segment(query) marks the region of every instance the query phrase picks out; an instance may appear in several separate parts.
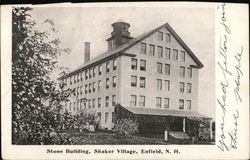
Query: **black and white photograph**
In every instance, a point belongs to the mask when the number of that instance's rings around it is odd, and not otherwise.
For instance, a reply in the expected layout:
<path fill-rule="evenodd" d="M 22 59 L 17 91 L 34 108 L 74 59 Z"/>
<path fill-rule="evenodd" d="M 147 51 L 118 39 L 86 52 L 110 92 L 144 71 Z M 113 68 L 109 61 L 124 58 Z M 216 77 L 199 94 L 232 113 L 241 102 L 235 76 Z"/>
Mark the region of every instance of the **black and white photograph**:
<path fill-rule="evenodd" d="M 230 28 L 230 19 L 226 20 L 226 4 L 219 4 L 215 7 L 207 6 L 178 5 L 175 7 L 169 3 L 156 6 L 124 5 L 120 3 L 116 5 L 103 4 L 63 5 L 34 5 L 12 6 L 9 25 L 10 33 L 9 63 L 10 62 L 8 79 L 10 86 L 8 109 L 10 113 L 8 126 L 10 135 L 10 145 L 16 147 L 22 146 L 45 147 L 42 152 L 47 155 L 78 154 L 94 154 L 107 156 L 113 154 L 127 155 L 160 156 L 184 154 L 184 147 L 199 148 L 210 147 L 222 152 L 236 150 L 238 142 L 242 140 L 238 135 L 240 116 L 244 116 L 240 110 L 226 109 L 236 97 L 237 105 L 248 103 L 242 98 L 247 92 L 241 89 L 246 83 L 246 77 L 245 68 L 241 70 L 241 57 L 248 49 L 241 46 L 241 52 L 234 56 L 229 54 L 233 47 L 230 35 L 234 28 Z M 219 33 L 218 26 L 222 28 L 224 34 L 218 38 Z M 233 61 L 231 57 L 235 57 L 238 65 L 234 67 Z M 95 149 L 89 150 L 89 145 Z M 236 80 L 232 80 L 237 73 Z M 234 90 L 229 88 L 235 86 Z"/>

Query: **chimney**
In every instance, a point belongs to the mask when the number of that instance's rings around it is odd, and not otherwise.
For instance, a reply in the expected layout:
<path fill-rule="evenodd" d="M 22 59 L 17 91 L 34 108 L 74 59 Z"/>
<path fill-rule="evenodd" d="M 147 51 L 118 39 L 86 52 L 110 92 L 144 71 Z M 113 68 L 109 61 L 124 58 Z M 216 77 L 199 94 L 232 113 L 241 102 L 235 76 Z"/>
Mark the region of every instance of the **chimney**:
<path fill-rule="evenodd" d="M 85 42 L 85 46 L 84 59 L 84 63 L 88 63 L 86 62 L 90 61 L 90 42 Z"/>

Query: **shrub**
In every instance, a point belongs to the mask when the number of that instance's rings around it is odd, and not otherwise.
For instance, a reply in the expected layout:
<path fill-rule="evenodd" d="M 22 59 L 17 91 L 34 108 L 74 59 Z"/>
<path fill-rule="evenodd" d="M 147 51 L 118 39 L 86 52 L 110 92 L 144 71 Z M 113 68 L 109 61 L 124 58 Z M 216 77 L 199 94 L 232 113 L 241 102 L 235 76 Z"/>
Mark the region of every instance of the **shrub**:
<path fill-rule="evenodd" d="M 116 124 L 114 126 L 114 132 L 116 132 L 117 137 L 120 138 L 130 137 L 133 134 L 138 133 L 138 129 L 139 125 L 138 122 L 130 119 L 119 119 L 121 120 L 117 120 Z"/>

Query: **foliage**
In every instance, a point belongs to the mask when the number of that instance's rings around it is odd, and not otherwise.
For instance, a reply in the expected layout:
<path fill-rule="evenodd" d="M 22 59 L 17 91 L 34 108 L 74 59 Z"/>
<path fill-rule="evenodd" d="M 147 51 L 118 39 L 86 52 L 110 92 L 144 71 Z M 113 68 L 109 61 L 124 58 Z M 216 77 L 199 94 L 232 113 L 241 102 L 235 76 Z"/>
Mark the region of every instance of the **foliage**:
<path fill-rule="evenodd" d="M 113 130 L 115 131 L 117 136 L 121 138 L 130 137 L 131 135 L 139 132 L 138 128 L 139 126 L 138 122 L 134 120 L 130 119 L 120 119 L 115 123 L 114 128 Z"/>
<path fill-rule="evenodd" d="M 55 131 L 60 130 L 64 115 L 60 114 L 62 107 L 61 102 L 66 102 L 71 90 L 64 90 L 62 86 L 58 89 L 56 82 L 51 80 L 50 76 L 53 71 L 58 68 L 57 61 L 58 56 L 63 53 L 69 53 L 69 49 L 61 49 L 59 39 L 50 40 L 50 34 L 36 30 L 36 23 L 31 19 L 31 15 L 28 13 L 33 9 L 21 7 L 22 8 L 13 8 L 12 13 L 12 144 L 51 144 L 55 143 L 52 136 Z M 61 142 L 65 141 L 61 137 Z"/>
<path fill-rule="evenodd" d="M 205 123 L 201 118 L 191 117 L 193 118 L 188 118 L 186 122 L 186 133 L 196 141 L 197 140 L 198 140 L 200 132 L 201 126 L 202 125 Z"/>

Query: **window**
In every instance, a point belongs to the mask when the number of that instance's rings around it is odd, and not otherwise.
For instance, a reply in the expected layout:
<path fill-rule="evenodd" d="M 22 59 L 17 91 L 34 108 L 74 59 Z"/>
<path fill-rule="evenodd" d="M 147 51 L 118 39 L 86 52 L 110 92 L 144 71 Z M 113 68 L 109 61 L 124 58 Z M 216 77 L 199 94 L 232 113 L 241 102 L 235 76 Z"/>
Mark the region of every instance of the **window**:
<path fill-rule="evenodd" d="M 159 46 L 157 46 L 157 52 L 158 58 L 162 58 L 163 54 L 163 47 Z"/>
<path fill-rule="evenodd" d="M 184 109 L 184 100 L 183 99 L 179 99 L 179 109 Z"/>
<path fill-rule="evenodd" d="M 185 51 L 180 51 L 180 60 L 184 62 L 185 60 Z"/>
<path fill-rule="evenodd" d="M 83 76 L 84 72 L 81 72 L 81 81 L 83 81 Z"/>
<path fill-rule="evenodd" d="M 89 85 L 89 93 L 91 93 L 91 82 Z"/>
<path fill-rule="evenodd" d="M 93 67 L 93 79 L 95 77 L 96 73 L 96 67 Z"/>
<path fill-rule="evenodd" d="M 174 49 L 173 52 L 173 59 L 177 61 L 178 59 L 178 50 Z"/>
<path fill-rule="evenodd" d="M 112 112 L 112 122 L 115 122 L 116 118 L 115 112 Z"/>
<path fill-rule="evenodd" d="M 108 112 L 105 112 L 105 123 L 107 123 L 108 119 Z"/>
<path fill-rule="evenodd" d="M 165 55 L 166 59 L 170 59 L 170 48 L 165 48 Z"/>
<path fill-rule="evenodd" d="M 187 68 L 187 74 L 188 78 L 192 78 L 192 68 Z"/>
<path fill-rule="evenodd" d="M 97 121 L 101 121 L 101 112 L 97 112 Z"/>
<path fill-rule="evenodd" d="M 162 74 L 162 63 L 157 63 L 157 72 Z"/>
<path fill-rule="evenodd" d="M 80 80 L 79 76 L 80 76 L 78 72 L 77 77 L 77 82 L 81 81 Z"/>
<path fill-rule="evenodd" d="M 98 101 L 98 108 L 102 107 L 101 106 L 101 98 L 99 96 Z"/>
<path fill-rule="evenodd" d="M 92 108 L 95 108 L 95 99 L 92 99 Z"/>
<path fill-rule="evenodd" d="M 187 109 L 190 110 L 191 110 L 191 100 L 189 100 L 185 101 L 187 102 Z"/>
<path fill-rule="evenodd" d="M 157 108 L 161 108 L 162 102 L 162 98 L 160 97 L 156 97 L 156 106 Z"/>
<path fill-rule="evenodd" d="M 155 46 L 151 44 L 149 46 L 149 55 L 154 56 L 155 54 Z"/>
<path fill-rule="evenodd" d="M 115 106 L 116 104 L 116 95 L 112 95 L 112 106 Z"/>
<path fill-rule="evenodd" d="M 137 59 L 133 58 L 131 60 L 131 69 L 136 70 L 137 70 Z"/>
<path fill-rule="evenodd" d="M 82 110 L 83 100 L 81 98 L 80 103 L 80 110 Z"/>
<path fill-rule="evenodd" d="M 146 60 L 140 60 L 140 70 L 142 71 L 146 71 Z"/>
<path fill-rule="evenodd" d="M 70 85 L 72 85 L 72 77 L 70 77 Z"/>
<path fill-rule="evenodd" d="M 102 73 L 102 65 L 99 65 L 98 68 L 98 74 L 101 75 Z"/>
<path fill-rule="evenodd" d="M 145 77 L 140 77 L 140 88 L 145 88 L 145 83 L 146 85 L 145 81 Z"/>
<path fill-rule="evenodd" d="M 158 90 L 162 90 L 162 80 L 161 79 L 157 79 L 157 88 Z"/>
<path fill-rule="evenodd" d="M 91 99 L 89 99 L 88 102 L 88 107 L 91 108 Z"/>
<path fill-rule="evenodd" d="M 113 87 L 116 87 L 117 79 L 115 75 L 113 78 Z"/>
<path fill-rule="evenodd" d="M 85 73 L 85 80 L 89 79 L 88 78 L 88 70 L 86 70 Z"/>
<path fill-rule="evenodd" d="M 141 43 L 141 54 L 146 54 L 146 44 L 145 43 Z"/>
<path fill-rule="evenodd" d="M 116 70 L 117 68 L 117 59 L 113 59 L 113 70 Z"/>
<path fill-rule="evenodd" d="M 158 32 L 158 39 L 159 41 L 163 41 L 163 32 L 159 31 Z"/>
<path fill-rule="evenodd" d="M 73 89 L 74 95 L 75 97 L 76 95 L 77 89 L 75 88 Z"/>
<path fill-rule="evenodd" d="M 79 101 L 77 101 L 76 109 L 78 112 L 79 108 Z"/>
<path fill-rule="evenodd" d="M 145 96 L 141 96 L 140 94 L 139 99 L 139 106 L 141 107 L 145 107 Z"/>
<path fill-rule="evenodd" d="M 166 42 L 169 43 L 171 42 L 171 34 L 170 33 L 166 33 Z"/>
<path fill-rule="evenodd" d="M 109 96 L 106 96 L 105 101 L 106 99 L 105 104 L 105 106 L 108 107 L 109 105 Z"/>
<path fill-rule="evenodd" d="M 74 75 L 74 83 L 76 83 L 76 75 Z"/>
<path fill-rule="evenodd" d="M 169 108 L 169 98 L 164 98 L 164 108 Z"/>
<path fill-rule="evenodd" d="M 106 78 L 106 89 L 109 89 L 109 78 Z"/>
<path fill-rule="evenodd" d="M 99 80 L 98 83 L 98 91 L 100 91 L 101 85 L 101 80 Z"/>
<path fill-rule="evenodd" d="M 180 82 L 180 93 L 184 93 L 184 82 Z"/>
<path fill-rule="evenodd" d="M 185 77 L 185 67 L 182 67 L 181 65 L 180 70 L 180 77 Z"/>
<path fill-rule="evenodd" d="M 130 106 L 136 106 L 136 99 L 137 99 L 136 95 L 131 95 Z"/>
<path fill-rule="evenodd" d="M 165 74 L 170 75 L 170 64 L 165 64 Z"/>
<path fill-rule="evenodd" d="M 110 62 L 108 62 L 110 61 L 106 62 L 106 72 L 108 73 L 110 70 Z"/>
<path fill-rule="evenodd" d="M 88 92 L 88 85 L 85 85 L 85 94 L 89 93 Z"/>
<path fill-rule="evenodd" d="M 93 83 L 93 87 L 92 85 L 93 89 L 93 92 L 95 92 L 96 87 L 96 83 L 94 81 Z"/>
<path fill-rule="evenodd" d="M 77 87 L 77 97 L 79 94 L 79 87 Z"/>
<path fill-rule="evenodd" d="M 70 103 L 69 106 L 69 110 L 71 113 L 72 107 L 71 109 L 72 103 Z"/>
<path fill-rule="evenodd" d="M 89 71 L 89 78 L 91 78 L 91 73 L 92 73 L 90 68 Z"/>
<path fill-rule="evenodd" d="M 135 76 L 131 76 L 131 85 L 132 87 L 136 87 L 137 85 L 137 77 Z"/>
<path fill-rule="evenodd" d="M 165 90 L 169 91 L 170 89 L 170 81 L 168 80 L 163 81 L 165 82 Z"/>
<path fill-rule="evenodd" d="M 76 108 L 76 102 L 74 102 L 73 105 L 73 109 L 75 112 Z"/>
<path fill-rule="evenodd" d="M 191 83 L 187 83 L 187 93 L 191 93 L 192 88 L 192 84 Z"/>

